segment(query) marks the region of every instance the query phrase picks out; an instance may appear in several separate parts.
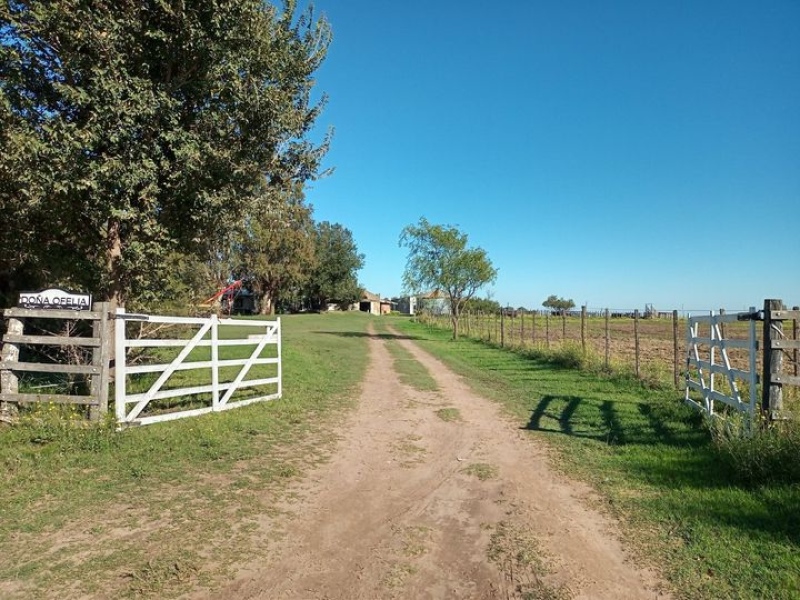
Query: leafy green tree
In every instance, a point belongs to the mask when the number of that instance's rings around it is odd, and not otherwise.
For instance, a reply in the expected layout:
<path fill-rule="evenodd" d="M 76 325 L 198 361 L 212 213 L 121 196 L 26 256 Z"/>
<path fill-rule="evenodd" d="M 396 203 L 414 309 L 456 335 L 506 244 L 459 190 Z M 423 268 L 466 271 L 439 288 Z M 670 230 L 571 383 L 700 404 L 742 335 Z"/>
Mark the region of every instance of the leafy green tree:
<path fill-rule="evenodd" d="M 242 236 L 239 252 L 243 274 L 248 278 L 250 286 L 258 298 L 259 311 L 263 314 L 274 314 L 276 304 L 307 281 L 315 264 L 315 233 L 311 207 L 305 203 L 300 186 L 296 186 L 288 191 L 264 189 L 264 196 L 255 213 L 248 221 Z"/>
<path fill-rule="evenodd" d="M 40 283 L 60 284 L 94 292 L 96 297 L 123 303 L 130 298 L 141 302 L 157 297 L 165 279 L 165 266 L 174 252 L 204 256 L 220 246 L 251 211 L 263 181 L 278 189 L 316 177 L 328 140 L 315 146 L 306 139 L 324 104 L 310 102 L 314 74 L 324 58 L 331 38 L 328 24 L 307 12 L 297 15 L 295 0 L 285 0 L 282 10 L 260 0 L 197 0 L 186 4 L 153 0 L 65 0 L 58 2 L 11 0 L 0 5 L 0 141 L 4 150 L 0 176 L 0 210 L 6 219 L 0 239 L 0 287 L 31 286 L 30 273 L 39 274 Z"/>
<path fill-rule="evenodd" d="M 542 304 L 543 306 L 552 310 L 561 315 L 565 314 L 568 311 L 575 307 L 575 302 L 571 299 L 565 299 L 551 294 Z"/>
<path fill-rule="evenodd" d="M 409 249 L 403 280 L 406 289 L 413 293 L 420 293 L 427 290 L 439 290 L 445 293 L 449 301 L 451 321 L 453 328 L 453 338 L 458 339 L 458 322 L 464 303 L 474 296 L 479 289 L 495 281 L 497 273 L 483 248 L 467 248 L 468 236 L 452 226 L 431 224 L 423 216 L 416 225 L 408 225 L 402 231 L 400 237 L 400 246 Z"/>
<path fill-rule="evenodd" d="M 316 225 L 314 238 L 315 246 L 316 265 L 312 270 L 306 292 L 314 307 L 322 309 L 331 301 L 345 306 L 360 300 L 362 290 L 358 283 L 357 273 L 364 265 L 364 255 L 359 253 L 351 231 L 341 225 L 324 221 Z"/>

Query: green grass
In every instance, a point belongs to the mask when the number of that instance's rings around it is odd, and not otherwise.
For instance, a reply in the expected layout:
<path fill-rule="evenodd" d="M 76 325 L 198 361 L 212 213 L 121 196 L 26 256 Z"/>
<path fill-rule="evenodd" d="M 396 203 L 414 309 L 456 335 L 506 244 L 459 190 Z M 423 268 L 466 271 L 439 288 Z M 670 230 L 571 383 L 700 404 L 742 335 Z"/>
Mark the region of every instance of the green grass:
<path fill-rule="evenodd" d="M 395 371 L 397 372 L 402 383 L 421 391 L 437 391 L 438 385 L 429 372 L 420 362 L 416 360 L 410 352 L 396 341 L 391 340 L 387 342 L 387 348 L 393 359 Z"/>
<path fill-rule="evenodd" d="M 494 479 L 498 476 L 498 469 L 496 466 L 485 463 L 472 463 L 466 467 L 463 471 L 467 474 L 475 477 L 482 481 Z"/>
<path fill-rule="evenodd" d="M 116 432 L 112 422 L 86 427 L 67 426 L 61 416 L 62 407 L 42 406 L 19 426 L 0 431 L 0 487 L 3 491 L 0 507 L 0 582 L 16 582 L 11 588 L 0 587 L 3 598 L 103 596 L 107 597 L 175 597 L 199 583 L 208 586 L 228 574 L 243 557 L 252 558 L 270 549 L 252 546 L 253 534 L 263 514 L 275 514 L 274 502 L 287 482 L 314 464 L 325 459 L 341 416 L 354 405 L 355 391 L 367 364 L 365 329 L 371 319 L 363 314 L 325 314 L 283 317 L 284 398 L 229 411 Z M 204 549 L 214 545 L 214 561 L 208 562 Z"/>
<path fill-rule="evenodd" d="M 441 419 L 446 422 L 462 421 L 461 414 L 458 408 L 452 407 L 446 407 L 448 408 L 443 408 L 436 411 L 436 415 Z"/>
<path fill-rule="evenodd" d="M 522 429 L 554 448 L 558 467 L 587 482 L 600 492 L 604 507 L 622 520 L 626 545 L 633 554 L 662 570 L 682 598 L 790 599 L 800 597 L 800 487 L 796 484 L 742 485 L 722 461 L 699 414 L 682 403 L 680 393 L 666 389 L 650 389 L 637 382 L 586 373 L 469 340 L 450 341 L 451 334 L 411 322 L 398 321 L 395 326 L 467 378 L 476 391 L 501 403 Z"/>

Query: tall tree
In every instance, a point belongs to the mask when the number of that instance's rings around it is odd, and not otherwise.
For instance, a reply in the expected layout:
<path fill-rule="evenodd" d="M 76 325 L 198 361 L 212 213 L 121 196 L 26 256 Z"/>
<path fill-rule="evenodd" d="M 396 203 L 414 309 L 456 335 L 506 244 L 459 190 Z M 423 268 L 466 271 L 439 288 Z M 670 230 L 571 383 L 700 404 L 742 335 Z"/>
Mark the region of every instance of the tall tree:
<path fill-rule="evenodd" d="M 0 120 L 4 157 L 0 171 L 0 210 L 18 224 L 18 239 L 0 238 L 0 286 L 26 271 L 43 272 L 48 282 L 76 286 L 122 304 L 127 299 L 145 300 L 157 294 L 167 257 L 175 250 L 199 255 L 224 240 L 249 210 L 265 177 L 270 185 L 279 188 L 315 177 L 328 142 L 315 146 L 306 139 L 324 104 L 310 102 L 314 73 L 324 58 L 330 41 L 329 24 L 308 12 L 297 15 L 295 0 L 287 0 L 281 10 L 260 0 L 199 0 L 189 3 L 166 0 L 65 0 L 58 2 L 11 0 L 0 4 Z"/>
<path fill-rule="evenodd" d="M 359 253 L 351 231 L 341 225 L 324 221 L 317 224 L 315 230 L 315 245 L 316 265 L 310 276 L 307 294 L 316 308 L 324 308 L 328 302 L 335 302 L 341 305 L 348 305 L 360 300 L 361 290 L 357 278 L 357 273 L 364 265 L 364 255 Z"/>
<path fill-rule="evenodd" d="M 400 246 L 408 249 L 407 262 L 403 277 L 404 285 L 409 292 L 416 293 L 433 290 L 440 290 L 446 294 L 450 304 L 450 313 L 454 339 L 458 338 L 459 317 L 465 302 L 472 298 L 479 289 L 495 281 L 497 273 L 483 248 L 467 248 L 468 236 L 453 226 L 431 224 L 423 216 L 416 225 L 408 225 L 402 231 L 400 237 Z"/>
<path fill-rule="evenodd" d="M 248 278 L 250 285 L 258 298 L 259 311 L 263 314 L 274 314 L 275 304 L 292 291 L 306 283 L 315 264 L 315 234 L 311 207 L 305 203 L 300 186 L 296 185 L 286 190 L 265 188 L 262 199 L 255 214 L 247 222 L 241 240 L 239 253 L 241 262 L 242 275 Z"/>

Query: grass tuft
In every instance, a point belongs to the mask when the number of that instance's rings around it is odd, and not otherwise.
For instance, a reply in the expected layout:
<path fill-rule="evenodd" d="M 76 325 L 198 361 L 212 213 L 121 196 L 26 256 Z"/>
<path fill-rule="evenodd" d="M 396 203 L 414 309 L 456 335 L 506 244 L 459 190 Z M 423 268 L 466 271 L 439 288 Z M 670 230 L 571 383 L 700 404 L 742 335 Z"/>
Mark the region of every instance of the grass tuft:
<path fill-rule="evenodd" d="M 436 411 L 436 415 L 444 421 L 448 422 L 461 421 L 462 419 L 459 409 L 452 407 L 446 407 L 448 408 L 443 408 Z"/>

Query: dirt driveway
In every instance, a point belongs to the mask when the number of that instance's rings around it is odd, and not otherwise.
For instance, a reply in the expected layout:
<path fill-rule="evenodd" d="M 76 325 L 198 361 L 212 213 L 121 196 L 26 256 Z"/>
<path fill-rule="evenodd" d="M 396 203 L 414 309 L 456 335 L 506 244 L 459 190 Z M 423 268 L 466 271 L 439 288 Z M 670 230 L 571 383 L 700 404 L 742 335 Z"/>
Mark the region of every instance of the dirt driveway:
<path fill-rule="evenodd" d="M 319 599 L 528 598 L 644 599 L 667 598 L 657 577 L 629 562 L 609 519 L 591 508 L 591 490 L 550 470 L 546 454 L 531 438 L 502 416 L 495 404 L 472 393 L 461 379 L 407 339 L 390 340 L 373 335 L 370 340 L 371 364 L 362 387 L 359 408 L 350 416 L 333 457 L 296 485 L 283 509 L 287 511 L 269 559 L 241 570 L 233 581 L 215 593 L 193 596 L 197 598 Z M 438 383 L 438 392 L 423 392 L 401 384 L 386 346 L 398 342 L 425 366 Z"/>

